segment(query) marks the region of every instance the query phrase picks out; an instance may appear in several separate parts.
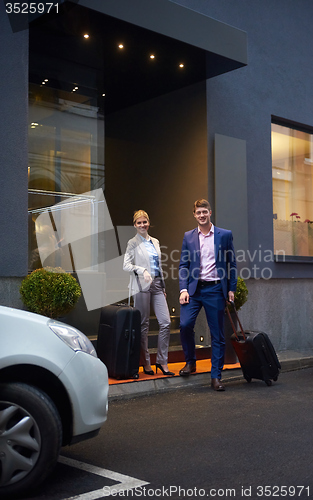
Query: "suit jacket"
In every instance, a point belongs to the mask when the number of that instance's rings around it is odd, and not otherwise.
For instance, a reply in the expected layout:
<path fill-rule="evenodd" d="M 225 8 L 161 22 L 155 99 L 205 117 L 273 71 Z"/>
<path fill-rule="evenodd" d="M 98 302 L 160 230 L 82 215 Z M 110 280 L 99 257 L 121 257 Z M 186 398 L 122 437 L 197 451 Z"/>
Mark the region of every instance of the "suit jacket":
<path fill-rule="evenodd" d="M 233 237 L 231 231 L 214 226 L 214 238 L 215 260 L 217 272 L 221 282 L 225 299 L 227 299 L 228 291 L 236 291 L 237 281 L 237 275 L 235 253 L 233 245 Z M 179 267 L 179 278 L 180 290 L 186 289 L 191 297 L 196 292 L 200 271 L 200 246 L 198 228 L 185 233 L 182 246 L 181 257 Z"/>
<path fill-rule="evenodd" d="M 123 270 L 130 272 L 130 282 L 129 286 L 131 294 L 137 293 L 140 291 L 147 291 L 150 287 L 150 283 L 145 282 L 143 275 L 145 269 L 151 274 L 151 269 L 149 256 L 144 243 L 138 233 L 130 240 L 129 239 L 124 257 Z M 157 239 L 150 236 L 159 258 L 162 286 L 165 290 L 165 285 L 161 263 L 161 254 L 159 242 Z M 140 286 L 138 283 L 139 279 Z"/>

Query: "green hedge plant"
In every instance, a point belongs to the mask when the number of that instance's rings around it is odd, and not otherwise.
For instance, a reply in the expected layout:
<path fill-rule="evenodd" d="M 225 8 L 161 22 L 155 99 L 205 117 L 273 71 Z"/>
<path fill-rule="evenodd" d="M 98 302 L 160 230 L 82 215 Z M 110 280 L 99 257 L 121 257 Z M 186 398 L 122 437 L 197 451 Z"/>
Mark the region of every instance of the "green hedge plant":
<path fill-rule="evenodd" d="M 74 308 L 81 294 L 81 289 L 76 279 L 71 274 L 67 273 L 61 268 L 52 268 L 46 267 L 34 271 L 23 280 L 20 289 L 20 293 L 24 304 L 29 311 L 46 316 L 50 318 L 58 318 L 66 315 Z"/>
<path fill-rule="evenodd" d="M 238 277 L 237 283 L 237 287 L 235 295 L 234 303 L 235 303 L 236 310 L 239 311 L 244 304 L 248 299 L 248 289 L 244 281 L 241 277 Z M 228 307 L 231 311 L 233 309 L 232 308 L 229 304 Z"/>

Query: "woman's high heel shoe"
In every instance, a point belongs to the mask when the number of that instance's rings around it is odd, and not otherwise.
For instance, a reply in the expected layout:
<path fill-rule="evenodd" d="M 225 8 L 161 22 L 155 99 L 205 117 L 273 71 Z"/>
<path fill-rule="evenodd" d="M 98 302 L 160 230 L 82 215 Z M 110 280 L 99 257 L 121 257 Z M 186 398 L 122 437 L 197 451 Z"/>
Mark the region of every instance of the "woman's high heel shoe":
<path fill-rule="evenodd" d="M 145 367 L 143 367 L 143 370 L 145 374 L 153 376 L 151 375 L 154 375 L 154 371 L 152 369 L 148 370 L 145 369 Z"/>
<path fill-rule="evenodd" d="M 163 375 L 172 376 L 176 375 L 175 374 L 175 373 L 169 371 L 165 371 L 162 366 L 161 364 L 157 363 L 156 364 L 156 373 L 157 375 L 157 370 L 160 369 L 162 371 Z"/>

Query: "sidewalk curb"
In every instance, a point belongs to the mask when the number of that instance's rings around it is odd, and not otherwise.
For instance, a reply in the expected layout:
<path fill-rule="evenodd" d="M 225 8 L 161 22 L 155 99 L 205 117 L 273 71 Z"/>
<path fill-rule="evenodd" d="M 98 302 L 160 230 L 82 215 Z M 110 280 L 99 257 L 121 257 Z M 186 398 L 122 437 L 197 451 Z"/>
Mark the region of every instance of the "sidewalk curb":
<path fill-rule="evenodd" d="M 163 377 L 158 379 L 146 380 L 125 381 L 125 383 L 114 384 L 109 387 L 109 401 L 140 396 L 150 395 L 161 392 L 180 389 L 200 385 L 209 385 L 210 377 L 208 372 L 193 374 L 186 378 L 178 376 L 172 377 Z M 313 366 L 313 355 L 280 360 L 281 366 L 281 373 L 308 368 Z M 223 373 L 223 382 L 229 382 L 244 380 L 241 369 L 235 369 L 233 370 L 225 370 Z"/>
<path fill-rule="evenodd" d="M 313 365 L 313 356 L 311 357 L 307 357 L 303 358 L 286 360 L 280 361 L 282 367 L 281 372 L 284 372 L 297 370 L 312 367 Z"/>

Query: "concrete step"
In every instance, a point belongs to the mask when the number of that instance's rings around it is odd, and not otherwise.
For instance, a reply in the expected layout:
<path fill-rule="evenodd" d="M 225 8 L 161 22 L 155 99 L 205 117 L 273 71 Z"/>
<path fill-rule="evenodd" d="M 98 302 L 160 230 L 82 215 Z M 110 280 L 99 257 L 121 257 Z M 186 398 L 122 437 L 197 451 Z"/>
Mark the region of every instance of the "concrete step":
<path fill-rule="evenodd" d="M 181 344 L 180 337 L 180 332 L 179 328 L 180 324 L 180 317 L 172 315 L 171 317 L 170 336 L 170 341 L 168 355 L 168 362 L 171 363 L 185 362 L 185 358 Z M 155 364 L 156 360 L 159 327 L 156 316 L 151 316 L 149 322 L 149 327 L 148 342 L 151 361 L 152 364 Z M 196 355 L 197 359 L 207 359 L 211 357 L 211 347 L 209 346 L 198 345 L 196 348 Z"/>
<path fill-rule="evenodd" d="M 185 357 L 181 346 L 170 346 L 168 353 L 168 362 L 171 363 L 185 362 Z M 211 348 L 209 347 L 196 346 L 196 357 L 198 360 L 207 359 L 211 358 Z M 157 348 L 149 348 L 151 362 L 152 366 L 156 361 Z"/>
<path fill-rule="evenodd" d="M 148 334 L 148 344 L 149 348 L 156 348 L 158 343 L 158 331 L 152 332 L 154 331 L 150 331 Z M 180 330 L 170 331 L 170 346 L 176 346 L 180 345 Z"/>
<path fill-rule="evenodd" d="M 173 330 L 179 330 L 180 318 L 179 316 L 170 316 L 171 322 L 170 329 Z M 149 325 L 150 331 L 158 331 L 159 327 L 158 324 L 157 319 L 155 316 L 151 316 L 149 321 Z"/>

